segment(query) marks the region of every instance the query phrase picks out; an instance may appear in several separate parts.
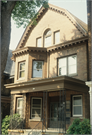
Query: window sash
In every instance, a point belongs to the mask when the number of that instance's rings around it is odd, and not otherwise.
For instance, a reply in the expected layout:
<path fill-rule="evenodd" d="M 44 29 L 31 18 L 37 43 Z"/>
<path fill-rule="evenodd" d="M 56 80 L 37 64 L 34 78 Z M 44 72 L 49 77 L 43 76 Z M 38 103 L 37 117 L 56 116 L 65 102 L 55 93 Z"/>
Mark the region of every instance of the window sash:
<path fill-rule="evenodd" d="M 42 98 L 32 98 L 31 109 L 31 118 L 41 118 L 42 110 Z M 40 105 L 39 103 L 39 107 L 32 107 L 34 106 L 33 101 L 34 100 L 37 99 L 41 100 Z M 33 113 L 33 109 L 34 110 L 38 111 L 37 110 L 41 113 L 39 114 Z M 37 105 L 36 103 L 35 105 Z M 36 117 L 33 117 L 34 116 Z"/>
<path fill-rule="evenodd" d="M 43 71 L 43 61 L 33 61 L 33 78 L 40 77 L 42 77 Z M 41 68 L 39 68 L 35 67 L 35 62 L 41 62 Z"/>
<path fill-rule="evenodd" d="M 73 55 L 71 56 L 66 57 L 62 58 L 59 58 L 58 61 L 58 74 L 59 76 L 66 75 L 70 75 L 77 74 L 77 55 Z M 69 63 L 69 58 L 75 56 L 75 62 L 72 64 Z M 61 74 L 60 75 L 60 73 L 61 73 Z"/>
<path fill-rule="evenodd" d="M 60 31 L 58 31 L 54 33 L 54 38 L 55 44 L 58 44 L 60 41 Z"/>
<path fill-rule="evenodd" d="M 24 78 L 25 76 L 25 62 L 21 62 L 20 64 L 19 62 L 19 78 Z M 21 65 L 23 65 L 24 64 L 23 70 L 22 68 L 21 70 Z M 24 74 L 23 75 L 23 73 L 24 73 Z"/>
<path fill-rule="evenodd" d="M 23 98 L 17 98 L 17 113 L 21 115 L 20 116 L 21 118 L 23 114 Z M 20 105 L 19 102 L 21 101 L 22 101 Z M 21 111 L 21 114 L 20 113 Z"/>
<path fill-rule="evenodd" d="M 73 109 L 72 110 L 73 112 L 73 116 L 82 116 L 82 97 L 83 96 L 79 95 L 77 96 L 73 96 L 72 100 L 73 102 L 73 106 L 72 104 Z M 80 102 L 81 101 L 79 105 L 74 105 L 74 97 L 81 97 L 80 100 L 81 98 Z M 76 110 L 76 107 L 78 112 L 78 107 L 81 107 L 80 109 L 80 113 L 74 113 L 74 107 Z"/>
<path fill-rule="evenodd" d="M 38 38 L 37 41 L 37 47 L 42 47 L 42 38 Z"/>

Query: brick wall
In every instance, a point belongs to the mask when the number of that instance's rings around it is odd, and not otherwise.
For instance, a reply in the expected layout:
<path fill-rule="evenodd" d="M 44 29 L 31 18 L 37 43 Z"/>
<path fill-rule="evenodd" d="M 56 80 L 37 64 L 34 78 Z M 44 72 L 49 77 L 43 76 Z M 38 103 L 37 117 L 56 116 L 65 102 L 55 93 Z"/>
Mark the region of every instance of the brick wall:
<path fill-rule="evenodd" d="M 49 72 L 49 77 L 52 77 L 57 76 L 57 72 L 58 72 L 57 67 L 58 63 L 57 65 L 58 61 L 57 63 L 57 58 L 64 57 L 75 54 L 77 55 L 77 75 L 75 76 L 71 76 L 73 77 L 77 79 L 78 79 L 82 80 L 87 81 L 88 76 L 87 63 L 87 52 L 86 43 L 80 43 L 82 44 L 78 44 L 74 46 L 65 48 L 66 49 L 62 49 L 55 51 L 54 51 L 50 53 L 50 57 Z"/>
<path fill-rule="evenodd" d="M 71 122 L 67 123 L 66 128 L 68 128 L 68 127 L 73 121 L 76 117 L 72 117 L 71 109 L 72 107 L 72 96 L 75 95 L 82 95 L 83 112 L 83 116 L 79 118 L 81 119 L 81 120 L 85 118 L 89 118 L 89 93 L 85 92 L 84 93 L 82 92 L 67 90 L 66 91 L 66 101 L 70 101 L 70 113 L 69 111 L 70 115 L 70 121 Z M 41 97 L 43 99 L 43 94 L 42 92 L 38 92 L 36 93 L 28 93 L 26 99 L 26 128 L 30 128 L 31 129 L 35 127 L 35 128 L 42 129 L 42 120 L 41 122 L 37 121 L 31 121 L 30 113 L 31 107 L 31 98 L 34 97 Z M 43 106 L 42 104 L 42 107 L 44 107 L 44 111 L 46 110 L 48 110 L 46 113 L 44 112 L 41 114 L 44 116 L 44 120 L 46 117 L 47 114 L 46 126 L 48 127 L 49 125 L 47 122 L 49 121 L 48 118 L 50 118 L 50 103 L 53 102 L 58 101 L 59 103 L 60 93 L 59 91 L 55 92 L 49 92 L 47 95 L 47 107 Z M 62 96 L 62 91 L 61 93 L 61 98 Z M 44 124 L 43 129 L 45 125 L 45 121 Z M 43 100 L 42 101 L 43 104 Z M 45 99 L 44 101 L 46 101 Z M 42 114 L 44 113 L 44 115 Z M 42 110 L 43 112 L 43 109 Z"/>

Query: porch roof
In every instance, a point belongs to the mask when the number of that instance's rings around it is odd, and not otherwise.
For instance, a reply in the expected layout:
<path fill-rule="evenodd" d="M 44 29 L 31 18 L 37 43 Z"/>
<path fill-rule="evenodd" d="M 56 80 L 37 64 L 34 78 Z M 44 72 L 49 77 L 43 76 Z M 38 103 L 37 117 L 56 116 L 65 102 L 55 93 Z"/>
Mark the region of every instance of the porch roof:
<path fill-rule="evenodd" d="M 85 81 L 84 81 L 77 79 L 67 76 L 59 76 L 57 77 L 58 76 L 51 78 L 40 79 L 38 80 L 33 80 L 25 82 L 21 82 L 8 84 L 5 85 L 6 88 L 10 88 L 11 90 L 11 94 L 20 93 L 27 93 L 32 92 L 47 91 L 54 91 L 66 89 L 69 90 L 73 90 L 78 91 L 87 92 L 89 88 L 87 88 L 89 87 L 85 85 Z"/>

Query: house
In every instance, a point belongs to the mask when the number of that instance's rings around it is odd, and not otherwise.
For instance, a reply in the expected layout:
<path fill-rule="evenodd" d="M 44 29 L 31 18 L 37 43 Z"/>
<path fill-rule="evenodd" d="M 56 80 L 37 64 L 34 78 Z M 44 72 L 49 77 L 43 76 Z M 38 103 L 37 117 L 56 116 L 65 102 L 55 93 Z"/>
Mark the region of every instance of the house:
<path fill-rule="evenodd" d="M 74 119 L 79 118 L 82 120 L 85 118 L 89 118 L 90 114 L 89 109 L 89 87 L 85 83 L 89 78 L 89 62 L 88 55 L 89 57 L 88 40 L 87 25 L 68 11 L 62 8 L 49 4 L 49 8 L 47 9 L 43 7 L 39 10 L 39 13 L 37 17 L 37 25 L 35 26 L 31 23 L 26 29 L 15 51 L 12 52 L 12 60 L 15 61 L 15 70 L 14 83 L 9 84 L 5 85 L 7 88 L 11 89 L 11 114 L 18 113 L 24 120 L 24 124 L 23 134 L 32 134 L 32 132 L 39 132 L 39 134 L 43 133 L 54 134 L 65 133 L 69 126 L 73 121 Z M 13 132 L 13 129 L 8 132 Z M 19 130 L 14 130 L 14 131 L 19 132 Z"/>

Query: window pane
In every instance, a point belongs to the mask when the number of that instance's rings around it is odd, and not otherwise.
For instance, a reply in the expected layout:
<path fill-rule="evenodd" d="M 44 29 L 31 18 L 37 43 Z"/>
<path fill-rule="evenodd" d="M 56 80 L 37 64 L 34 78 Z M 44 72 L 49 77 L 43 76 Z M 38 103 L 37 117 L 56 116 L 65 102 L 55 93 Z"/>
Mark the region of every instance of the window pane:
<path fill-rule="evenodd" d="M 42 77 L 42 68 L 43 62 L 41 61 L 33 61 L 33 77 Z"/>
<path fill-rule="evenodd" d="M 68 69 L 70 75 L 71 74 L 77 73 L 77 67 L 76 63 L 77 65 L 76 60 L 76 56 L 74 55 L 75 56 L 70 56 L 68 59 L 68 63 L 69 71 Z"/>
<path fill-rule="evenodd" d="M 42 47 L 42 42 L 41 38 L 38 38 L 37 41 L 37 47 Z"/>
<path fill-rule="evenodd" d="M 72 114 L 77 115 L 81 115 L 82 113 L 82 106 L 74 106 L 74 113 Z"/>
<path fill-rule="evenodd" d="M 41 114 L 37 115 L 39 114 L 32 114 L 32 118 L 37 118 L 41 117 Z"/>
<path fill-rule="evenodd" d="M 18 101 L 18 106 L 16 107 L 22 107 L 23 101 L 23 99 L 21 98 L 19 99 L 18 97 L 17 103 Z"/>
<path fill-rule="evenodd" d="M 33 77 L 42 77 L 42 70 L 33 70 Z"/>
<path fill-rule="evenodd" d="M 73 97 L 74 101 L 73 100 L 73 105 L 82 105 L 82 101 L 81 97 Z"/>
<path fill-rule="evenodd" d="M 34 61 L 33 64 L 33 69 L 42 69 L 42 66 L 43 62 L 41 61 Z"/>
<path fill-rule="evenodd" d="M 76 65 L 72 65 L 70 66 L 69 67 L 69 74 L 73 74 L 78 72 L 77 71 Z"/>
<path fill-rule="evenodd" d="M 19 109 L 17 111 L 18 115 L 19 113 L 22 118 L 22 116 L 23 110 Z"/>
<path fill-rule="evenodd" d="M 47 47 L 51 46 L 51 36 L 47 36 L 49 37 L 45 37 L 45 47 Z"/>
<path fill-rule="evenodd" d="M 67 63 L 66 58 L 61 58 L 63 59 L 59 59 L 59 75 L 66 75 L 67 74 L 66 65 Z"/>
<path fill-rule="evenodd" d="M 32 109 L 32 114 L 37 114 L 37 115 L 41 114 L 41 110 L 39 109 Z"/>
<path fill-rule="evenodd" d="M 33 99 L 33 104 L 41 104 L 41 99 Z"/>
<path fill-rule="evenodd" d="M 20 78 L 24 77 L 25 75 L 25 71 L 20 71 Z"/>
<path fill-rule="evenodd" d="M 20 63 L 20 70 L 24 70 L 25 68 L 25 63 Z"/>
<path fill-rule="evenodd" d="M 55 32 L 55 44 L 56 44 L 60 42 L 60 32 Z"/>

